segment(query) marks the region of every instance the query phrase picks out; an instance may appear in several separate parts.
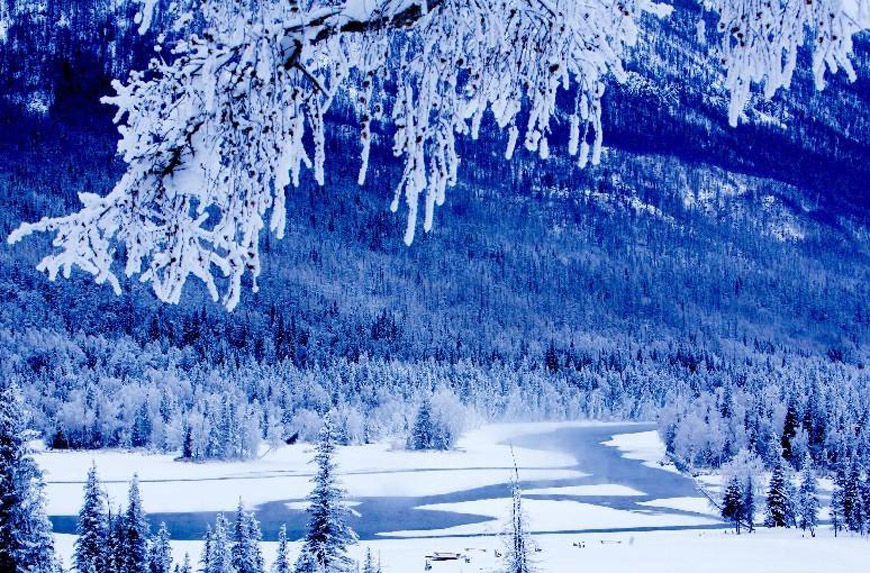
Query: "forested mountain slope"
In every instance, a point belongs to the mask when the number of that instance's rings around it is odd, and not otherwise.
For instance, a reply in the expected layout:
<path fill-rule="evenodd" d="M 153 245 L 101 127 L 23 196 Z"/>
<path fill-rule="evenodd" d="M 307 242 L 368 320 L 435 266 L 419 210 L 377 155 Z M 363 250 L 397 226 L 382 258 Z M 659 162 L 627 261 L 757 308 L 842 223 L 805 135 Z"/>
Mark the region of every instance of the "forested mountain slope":
<path fill-rule="evenodd" d="M 413 403 L 419 391 L 443 386 L 488 415 L 590 415 L 653 416 L 664 403 L 731 385 L 752 388 L 762 379 L 789 396 L 816 372 L 854 388 L 863 388 L 870 330 L 870 192 L 870 52 L 867 41 L 857 44 L 858 82 L 834 78 L 824 92 L 816 93 L 809 74 L 798 75 L 792 89 L 769 102 L 754 100 L 739 128 L 727 126 L 727 100 L 718 73 L 697 36 L 695 3 L 678 1 L 672 18 L 650 19 L 626 84 L 609 86 L 605 104 L 605 152 L 600 165 L 580 170 L 564 152 L 567 134 L 558 134 L 550 160 L 519 154 L 511 163 L 503 160 L 505 142 L 489 128 L 477 142 L 464 141 L 459 185 L 438 213 L 434 229 L 407 248 L 402 242 L 404 216 L 387 210 L 400 174 L 385 137 L 377 132 L 368 182 L 357 187 L 359 144 L 353 128 L 359 119 L 340 105 L 328 119 L 339 127 L 327 144 L 332 168 L 322 189 L 308 179 L 288 197 L 288 234 L 281 242 L 266 236 L 259 293 L 245 292 L 239 309 L 229 314 L 191 283 L 180 307 L 162 305 L 139 284 L 125 284 L 122 297 L 80 275 L 51 284 L 33 268 L 50 246 L 44 237 L 0 250 L 0 349 L 5 377 L 24 380 L 41 411 L 40 427 L 47 431 L 81 417 L 101 418 L 103 438 L 80 438 L 77 445 L 177 445 L 193 411 L 205 421 L 215 414 L 193 399 L 198 395 L 233 396 L 266 435 L 279 418 L 287 430 L 299 414 L 352 403 L 358 414 L 369 412 L 389 398 L 370 389 L 384 375 Z M 107 192 L 119 175 L 110 109 L 97 103 L 111 77 L 144 60 L 149 40 L 104 16 L 74 20 L 69 33 L 39 46 L 27 43 L 27 28 L 11 29 L 0 57 L 2 74 L 30 80 L 6 82 L 0 130 L 0 230 L 5 236 L 22 221 L 74 210 L 78 191 Z M 176 429 L 174 441 L 133 440 L 144 410 Z M 508 397 L 515 390 L 529 399 L 548 384 L 558 405 L 530 404 L 526 413 Z M 125 388 L 97 415 L 93 387 Z M 409 411 L 382 416 L 385 429 L 401 430 Z M 782 413 L 759 413 L 761 417 L 782 424 Z M 79 413 L 59 413 L 71 402 L 81 403 Z M 320 388 L 316 399 L 303 395 L 312 384 Z M 860 418 L 864 402 L 849 415 Z M 264 402 L 277 411 L 261 413 Z"/>

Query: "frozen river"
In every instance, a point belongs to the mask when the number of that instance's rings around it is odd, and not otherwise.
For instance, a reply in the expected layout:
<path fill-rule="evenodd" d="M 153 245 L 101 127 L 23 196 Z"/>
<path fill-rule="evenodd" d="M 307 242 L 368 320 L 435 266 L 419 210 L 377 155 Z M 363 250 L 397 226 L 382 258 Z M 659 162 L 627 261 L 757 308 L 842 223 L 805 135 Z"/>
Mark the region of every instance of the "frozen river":
<path fill-rule="evenodd" d="M 691 480 L 675 472 L 646 465 L 640 461 L 627 458 L 616 448 L 602 444 L 616 435 L 654 430 L 652 423 L 598 426 L 566 427 L 541 433 L 528 433 L 510 440 L 516 447 L 557 452 L 570 455 L 576 461 L 576 476 L 564 479 L 524 480 L 521 460 L 520 477 L 527 499 L 534 504 L 536 500 L 576 502 L 647 516 L 661 515 L 663 524 L 678 517 L 701 517 L 698 513 L 673 508 L 652 507 L 643 503 L 666 498 L 682 498 L 699 496 Z M 503 483 L 435 495 L 419 496 L 350 497 L 355 515 L 350 522 L 362 539 L 384 538 L 397 531 L 425 532 L 493 521 L 493 516 L 456 511 L 444 511 L 419 508 L 439 504 L 472 503 L 504 498 L 509 495 L 507 484 Z M 255 509 L 266 540 L 274 540 L 281 524 L 286 522 L 290 538 L 302 538 L 307 517 L 302 499 L 287 499 L 258 504 Z M 174 539 L 202 539 L 206 524 L 213 523 L 217 512 L 198 512 L 150 513 L 151 524 L 165 521 Z M 558 530 L 564 532 L 619 531 L 687 528 L 696 527 L 719 527 L 714 523 L 698 525 L 638 525 L 630 523 L 623 527 L 591 527 L 578 520 L 575 526 Z M 52 516 L 55 533 L 74 533 L 76 516 Z M 428 470 L 420 473 L 421 479 L 444 479 L 449 485 L 453 468 L 438 472 Z M 370 479 L 377 480 L 387 472 L 373 472 Z M 397 469 L 401 473 L 414 474 L 416 469 Z M 474 470 L 497 469 L 507 472 L 506 468 L 479 468 Z M 573 488 L 557 492 L 552 488 Z M 587 486 L 608 485 L 597 489 Z M 632 490 L 631 496 L 623 493 Z"/>

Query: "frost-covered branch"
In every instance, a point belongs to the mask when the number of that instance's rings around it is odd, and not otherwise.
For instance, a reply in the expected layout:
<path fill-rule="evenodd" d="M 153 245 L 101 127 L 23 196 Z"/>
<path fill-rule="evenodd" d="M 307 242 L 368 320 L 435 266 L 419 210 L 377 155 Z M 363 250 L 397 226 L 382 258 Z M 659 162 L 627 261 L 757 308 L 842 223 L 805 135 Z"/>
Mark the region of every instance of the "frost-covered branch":
<path fill-rule="evenodd" d="M 749 100 L 753 82 L 763 86 L 765 98 L 771 98 L 779 88 L 788 88 L 796 68 L 799 48 L 807 46 L 812 54 L 812 69 L 817 89 L 824 89 L 826 72 L 837 73 L 842 67 L 851 82 L 857 79 L 851 61 L 854 35 L 870 27 L 870 0 L 702 0 L 704 7 L 718 16 L 717 30 L 719 37 L 717 52 L 726 73 L 726 86 L 730 93 L 729 123 L 736 127 L 739 117 Z"/>
<path fill-rule="evenodd" d="M 599 161 L 602 141 L 601 104 L 607 81 L 624 81 L 623 58 L 637 41 L 639 16 L 644 10 L 664 17 L 671 9 L 647 0 L 257 0 L 243 3 L 227 0 L 205 0 L 194 14 L 179 14 L 177 22 L 202 22 L 201 32 L 170 47 L 157 46 L 158 54 L 147 69 L 113 85 L 117 94 L 104 100 L 117 107 L 121 153 L 127 171 L 107 197 L 81 194 L 81 211 L 20 226 L 8 239 L 13 243 L 36 231 L 53 231 L 56 250 L 38 265 L 52 278 L 78 267 L 120 290 L 116 267 L 123 258 L 125 275 L 150 283 L 159 299 L 177 304 L 190 274 L 203 281 L 214 298 L 231 310 L 239 303 L 244 275 L 250 274 L 254 290 L 260 270 L 259 239 L 266 227 L 280 239 L 285 229 L 287 187 L 299 185 L 302 168 L 310 168 L 318 184 L 325 184 L 325 116 L 336 96 L 343 93 L 356 105 L 361 117 L 360 185 L 365 182 L 374 121 L 394 126 L 393 152 L 405 165 L 391 207 L 395 212 L 404 200 L 409 213 L 404 242 L 412 243 L 420 217 L 425 231 L 432 229 L 435 207 L 444 203 L 447 188 L 456 183 L 460 160 L 456 148 L 456 137 L 475 137 L 488 113 L 507 134 L 506 160 L 512 157 L 517 143 L 547 159 L 560 89 L 568 95 L 569 152 L 581 166 Z M 848 69 L 853 35 L 862 28 L 869 0 L 701 0 L 720 17 L 720 50 L 732 93 L 731 119 L 734 124 L 747 99 L 751 82 L 763 82 L 769 95 L 790 81 L 798 48 L 812 31 L 817 82 L 821 85 L 825 70 Z M 155 15 L 155 0 L 139 0 L 143 5 L 140 28 L 146 30 Z"/>
<path fill-rule="evenodd" d="M 52 278 L 77 266 L 119 289 L 114 260 L 123 252 L 126 274 L 150 283 L 160 300 L 178 302 L 187 279 L 196 275 L 230 310 L 239 303 L 243 275 L 249 272 L 255 284 L 260 270 L 259 237 L 266 224 L 280 238 L 285 227 L 285 191 L 291 183 L 298 186 L 302 167 L 309 167 L 322 186 L 326 161 L 324 116 L 340 89 L 357 90 L 362 117 L 360 182 L 364 181 L 371 142 L 371 122 L 390 118 L 395 128 L 393 151 L 405 164 L 392 209 L 404 199 L 409 210 L 405 242 L 412 242 L 421 208 L 424 230 L 431 229 L 435 206 L 443 203 L 447 187 L 455 183 L 459 161 L 454 145 L 457 135 L 476 137 L 485 112 L 491 112 L 499 126 L 509 131 L 508 158 L 520 136 L 526 148 L 547 158 L 558 89 L 573 90 L 570 151 L 581 164 L 598 161 L 601 143 L 601 100 L 607 76 L 623 78 L 622 57 L 637 38 L 637 18 L 641 10 L 665 11 L 646 0 L 394 0 L 302 3 L 267 0 L 242 9 L 236 2 L 210 0 L 201 7 L 204 32 L 174 46 L 165 57 L 157 57 L 144 72 L 133 72 L 126 83 L 115 82 L 116 95 L 104 100 L 116 106 L 121 140 L 118 147 L 128 170 L 108 196 L 80 195 L 84 206 L 79 212 L 22 226 L 8 238 L 12 243 L 35 231 L 54 231 L 57 251 L 39 264 Z M 141 25 L 146 27 L 153 11 L 153 2 L 146 2 Z M 390 110 L 376 102 L 375 90 L 386 94 Z"/>

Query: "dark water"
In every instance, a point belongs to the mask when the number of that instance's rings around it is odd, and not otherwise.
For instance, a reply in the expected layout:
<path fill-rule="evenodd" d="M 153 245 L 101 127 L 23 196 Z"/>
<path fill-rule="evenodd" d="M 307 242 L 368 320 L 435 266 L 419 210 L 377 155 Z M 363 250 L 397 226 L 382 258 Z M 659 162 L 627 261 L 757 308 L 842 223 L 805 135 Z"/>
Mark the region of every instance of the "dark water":
<path fill-rule="evenodd" d="M 577 463 L 571 468 L 591 475 L 558 480 L 522 480 L 523 468 L 519 467 L 522 489 L 527 490 L 541 488 L 601 484 L 619 484 L 644 492 L 644 496 L 592 496 L 544 495 L 526 496 L 534 499 L 573 500 L 624 510 L 638 511 L 648 514 L 695 515 L 688 512 L 639 506 L 638 502 L 670 497 L 696 496 L 697 492 L 691 480 L 675 473 L 645 466 L 640 461 L 623 458 L 617 449 L 601 445 L 615 435 L 652 430 L 653 424 L 627 424 L 595 427 L 564 428 L 547 433 L 524 435 L 511 441 L 517 447 L 556 451 L 573 455 Z M 415 509 L 422 505 L 459 502 L 506 497 L 509 493 L 506 483 L 437 495 L 418 497 L 380 497 L 350 498 L 360 503 L 352 508 L 361 515 L 350 519 L 350 523 L 362 539 L 373 539 L 391 531 L 440 529 L 492 520 L 487 516 Z M 257 518 L 260 522 L 265 540 L 276 540 L 279 527 L 286 522 L 289 538 L 294 539 L 303 537 L 307 516 L 304 511 L 287 509 L 286 503 L 299 500 L 282 500 L 263 504 L 255 508 Z M 191 513 L 153 513 L 149 515 L 152 525 L 165 521 L 174 539 L 201 539 L 207 524 L 214 522 L 218 512 L 195 512 Z M 75 533 L 76 516 L 51 516 L 56 533 Z M 480 469 L 504 469 L 505 477 L 509 476 L 510 466 Z M 450 481 L 450 470 L 437 478 Z M 604 531 L 581 529 L 579 523 L 576 532 Z M 426 471 L 426 479 L 433 479 L 431 471 Z"/>

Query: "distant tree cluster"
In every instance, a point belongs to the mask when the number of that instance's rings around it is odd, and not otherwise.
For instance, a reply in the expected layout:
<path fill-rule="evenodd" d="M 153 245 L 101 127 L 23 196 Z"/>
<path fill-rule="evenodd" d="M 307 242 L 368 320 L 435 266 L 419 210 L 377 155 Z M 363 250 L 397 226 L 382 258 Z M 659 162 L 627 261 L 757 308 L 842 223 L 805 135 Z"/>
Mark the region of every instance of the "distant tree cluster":
<path fill-rule="evenodd" d="M 462 407 L 451 393 L 443 390 L 433 398 L 425 397 L 419 406 L 408 441 L 408 448 L 414 450 L 448 450 L 452 448 L 465 424 L 464 411 Z"/>
<path fill-rule="evenodd" d="M 819 524 L 820 504 L 816 471 L 809 453 L 802 459 L 797 477 L 791 464 L 782 455 L 773 461 L 766 488 L 763 487 L 763 461 L 755 454 L 744 449 L 722 467 L 723 489 L 717 505 L 723 518 L 733 524 L 736 532 L 754 530 L 758 511 L 763 500 L 764 526 L 772 528 L 799 528 L 814 537 Z M 860 535 L 870 534 L 870 474 L 863 463 L 855 455 L 840 461 L 834 471 L 834 487 L 829 505 L 830 524 L 835 534 L 845 531 Z M 772 444 L 771 449 L 777 449 L 779 444 Z"/>
<path fill-rule="evenodd" d="M 702 468 L 716 468 L 729 461 L 743 448 L 756 454 L 768 468 L 775 469 L 782 459 L 794 469 L 800 468 L 805 458 L 809 458 L 814 466 L 827 473 L 832 472 L 851 459 L 864 460 L 870 456 L 870 433 L 865 422 L 870 414 L 870 403 L 867 399 L 870 382 L 865 370 L 840 363 L 814 359 L 796 361 L 784 359 L 778 365 L 765 361 L 756 369 L 746 365 L 728 367 L 728 372 L 710 376 L 708 387 L 702 387 L 693 399 L 675 399 L 663 408 L 659 421 L 660 430 L 670 454 L 685 465 Z"/>

